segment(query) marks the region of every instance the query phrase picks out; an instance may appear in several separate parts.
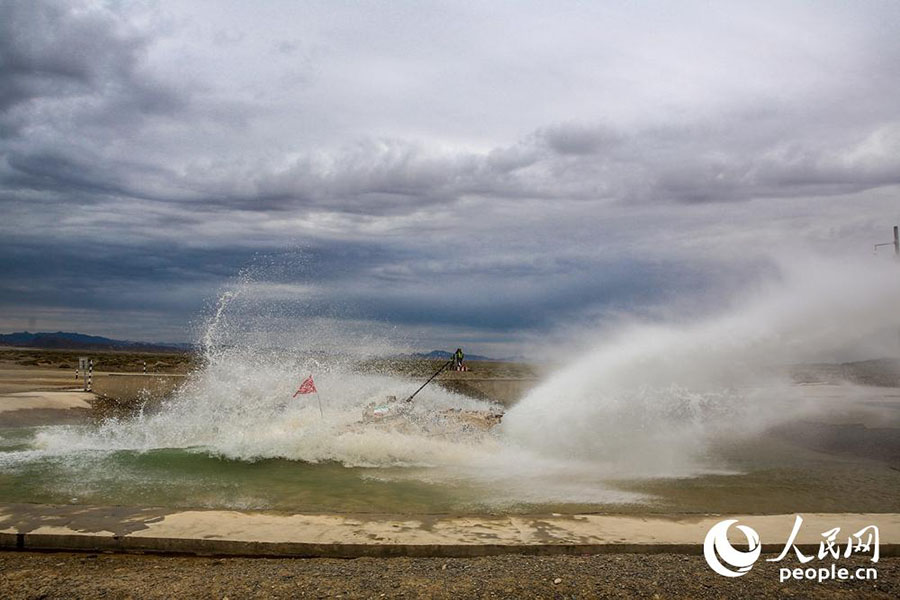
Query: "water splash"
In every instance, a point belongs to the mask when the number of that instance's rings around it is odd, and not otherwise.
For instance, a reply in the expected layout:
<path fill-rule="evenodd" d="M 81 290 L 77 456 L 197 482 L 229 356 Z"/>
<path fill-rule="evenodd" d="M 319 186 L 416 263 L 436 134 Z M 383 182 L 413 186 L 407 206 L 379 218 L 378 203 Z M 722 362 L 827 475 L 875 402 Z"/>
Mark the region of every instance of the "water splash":
<path fill-rule="evenodd" d="M 533 453 L 565 460 L 591 460 L 601 469 L 631 477 L 673 476 L 695 473 L 722 463 L 710 454 L 714 443 L 720 439 L 754 435 L 772 425 L 817 408 L 803 401 L 787 375 L 786 365 L 838 357 L 898 355 L 900 280 L 893 265 L 806 259 L 782 264 L 782 279 L 737 303 L 730 312 L 689 324 L 632 325 L 596 344 L 595 348 L 561 370 L 529 394 L 503 418 L 503 439 Z"/>
<path fill-rule="evenodd" d="M 483 441 L 475 432 L 448 430 L 433 417 L 441 411 L 452 407 L 483 408 L 485 404 L 435 388 L 421 394 L 405 416 L 412 424 L 407 432 L 387 429 L 360 423 L 366 404 L 384 400 L 386 395 L 403 395 L 411 383 L 393 376 L 361 374 L 319 362 L 317 370 L 312 361 L 292 360 L 273 351 L 252 351 L 244 347 L 222 351 L 156 412 L 127 419 L 107 421 L 88 435 L 74 428 L 40 433 L 37 441 L 47 450 L 67 448 L 78 450 L 150 450 L 164 448 L 188 448 L 232 459 L 252 461 L 267 458 L 282 458 L 307 462 L 337 461 L 348 466 L 428 465 L 467 460 L 473 444 Z M 291 396 L 306 372 L 314 372 L 325 410 L 320 414 L 314 396 Z"/>
<path fill-rule="evenodd" d="M 363 372 L 357 367 L 361 359 L 390 355 L 393 344 L 369 332 L 360 335 L 353 323 L 303 313 L 308 306 L 295 301 L 286 307 L 281 298 L 284 289 L 273 295 L 271 285 L 257 282 L 244 273 L 234 288 L 224 291 L 215 303 L 201 337 L 202 364 L 160 408 L 125 419 L 109 419 L 90 432 L 76 427 L 47 429 L 36 436 L 36 446 L 46 453 L 134 450 L 141 452 L 176 447 L 242 461 L 281 458 L 309 463 L 336 461 L 346 466 L 390 467 L 397 466 L 428 466 L 469 463 L 498 442 L 490 434 L 455 424 L 445 416 L 448 409 L 495 411 L 494 405 L 446 391 L 436 385 L 429 386 L 408 406 L 394 427 L 362 422 L 364 410 L 371 403 L 384 403 L 388 397 L 406 398 L 419 383 L 391 374 Z M 313 373 L 323 408 L 320 414 L 317 396 L 292 396 L 306 375 Z"/>
<path fill-rule="evenodd" d="M 224 322 L 225 314 L 228 304 L 238 296 L 238 291 L 226 290 L 221 294 L 217 300 L 214 312 L 206 326 L 202 338 L 202 349 L 204 358 L 208 361 L 212 361 L 215 357 L 216 343 L 225 324 Z"/>

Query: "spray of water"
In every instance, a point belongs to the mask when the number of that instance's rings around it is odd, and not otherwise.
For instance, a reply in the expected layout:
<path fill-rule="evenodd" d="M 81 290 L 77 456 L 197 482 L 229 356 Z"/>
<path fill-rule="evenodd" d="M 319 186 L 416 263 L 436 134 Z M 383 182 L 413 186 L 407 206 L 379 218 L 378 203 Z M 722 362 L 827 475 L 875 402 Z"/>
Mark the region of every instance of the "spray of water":
<path fill-rule="evenodd" d="M 38 433 L 37 444 L 42 451 L 53 453 L 180 448 L 243 461 L 277 458 L 313 463 L 333 461 L 349 466 L 425 466 L 466 463 L 497 441 L 489 433 L 466 427 L 445 416 L 448 410 L 491 410 L 497 407 L 429 385 L 390 425 L 363 421 L 366 407 L 372 403 L 383 404 L 391 397 L 406 398 L 418 385 L 417 381 L 392 375 L 360 371 L 359 360 L 392 355 L 393 344 L 369 332 L 360 332 L 352 322 L 304 315 L 296 302 L 285 307 L 279 294 L 273 296 L 271 287 L 244 276 L 235 287 L 222 293 L 212 308 L 201 338 L 201 366 L 162 406 L 126 419 L 110 419 L 90 432 L 78 427 L 54 428 Z M 312 374 L 319 394 L 293 396 L 300 381 Z"/>
<path fill-rule="evenodd" d="M 691 473 L 717 463 L 708 451 L 718 438 L 757 434 L 760 430 L 817 408 L 801 399 L 786 372 L 785 365 L 830 359 L 897 355 L 900 332 L 900 280 L 893 265 L 799 260 L 782 264 L 781 279 L 738 301 L 728 313 L 689 324 L 642 325 L 634 324 L 596 343 L 594 349 L 564 368 L 535 389 L 505 416 L 503 426 L 504 440 L 534 453 L 566 460 L 590 460 L 603 469 L 625 476 L 667 476 Z"/>

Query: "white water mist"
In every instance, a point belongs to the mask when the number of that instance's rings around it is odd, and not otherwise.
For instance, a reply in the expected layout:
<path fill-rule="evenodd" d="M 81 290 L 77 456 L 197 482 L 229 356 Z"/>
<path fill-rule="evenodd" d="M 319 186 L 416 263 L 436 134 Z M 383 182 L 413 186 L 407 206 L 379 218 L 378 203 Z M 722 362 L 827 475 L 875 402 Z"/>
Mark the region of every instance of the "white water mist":
<path fill-rule="evenodd" d="M 536 454 L 564 460 L 593 461 L 602 469 L 624 476 L 658 476 L 686 474 L 716 461 L 708 455 L 711 441 L 721 437 L 757 433 L 760 429 L 816 408 L 801 401 L 787 374 L 786 365 L 838 358 L 868 358 L 896 354 L 900 326 L 900 274 L 894 266 L 870 262 L 838 262 L 807 259 L 782 264 L 782 278 L 735 304 L 727 313 L 689 324 L 632 325 L 597 343 L 595 348 L 542 383 L 503 417 L 504 440 Z"/>

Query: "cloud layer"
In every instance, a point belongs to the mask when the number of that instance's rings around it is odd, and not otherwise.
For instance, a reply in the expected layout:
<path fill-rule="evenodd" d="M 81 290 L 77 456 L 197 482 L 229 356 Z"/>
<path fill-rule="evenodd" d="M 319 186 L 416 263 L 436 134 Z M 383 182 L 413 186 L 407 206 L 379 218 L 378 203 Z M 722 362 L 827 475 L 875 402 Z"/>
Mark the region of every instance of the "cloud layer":
<path fill-rule="evenodd" d="M 252 9 L 240 2 L 186 4 L 20 1 L 0 3 L 0 230 L 0 327 L 68 328 L 151 339 L 172 339 L 240 271 L 256 268 L 260 285 L 287 285 L 324 315 L 342 306 L 353 317 L 395 325 L 417 345 L 452 344 L 461 337 L 485 351 L 505 352 L 574 323 L 598 323 L 618 313 L 704 306 L 772 271 L 771 255 L 799 245 L 833 253 L 866 253 L 897 222 L 900 185 L 900 41 L 900 9 L 889 3 L 757 3 L 742 6 L 648 3 L 563 4 L 497 3 L 491 5 L 271 2 Z"/>

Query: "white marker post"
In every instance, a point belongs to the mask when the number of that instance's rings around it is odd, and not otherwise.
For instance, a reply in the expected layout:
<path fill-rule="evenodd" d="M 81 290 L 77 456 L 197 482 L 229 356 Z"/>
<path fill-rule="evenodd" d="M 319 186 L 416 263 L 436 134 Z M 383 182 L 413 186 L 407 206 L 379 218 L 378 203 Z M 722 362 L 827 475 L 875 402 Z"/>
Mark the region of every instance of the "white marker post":
<path fill-rule="evenodd" d="M 76 372 L 76 379 L 78 374 L 80 371 L 83 384 L 83 391 L 88 391 L 87 372 L 87 367 L 88 359 L 85 357 L 79 357 L 79 366 Z"/>

